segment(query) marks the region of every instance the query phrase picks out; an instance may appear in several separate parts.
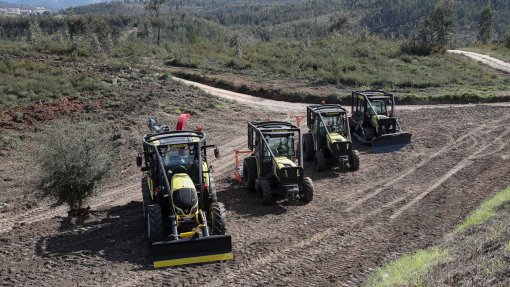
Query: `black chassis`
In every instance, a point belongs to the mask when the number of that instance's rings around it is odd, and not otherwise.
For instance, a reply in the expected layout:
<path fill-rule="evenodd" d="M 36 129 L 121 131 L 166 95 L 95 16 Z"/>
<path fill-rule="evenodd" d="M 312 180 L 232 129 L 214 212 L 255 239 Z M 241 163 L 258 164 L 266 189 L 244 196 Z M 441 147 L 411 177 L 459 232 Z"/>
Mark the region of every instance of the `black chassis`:
<path fill-rule="evenodd" d="M 289 199 L 293 199 L 297 198 L 302 187 L 303 181 L 303 160 L 302 149 L 301 132 L 300 128 L 288 122 L 278 121 L 267 121 L 263 122 L 248 122 L 248 148 L 253 151 L 252 156 L 257 160 L 257 177 L 268 179 L 273 187 L 278 187 L 275 193 L 283 195 Z M 277 180 L 273 172 L 274 165 L 276 162 L 276 157 L 270 148 L 266 148 L 269 152 L 269 156 L 264 156 L 264 146 L 269 146 L 264 136 L 291 134 L 297 133 L 297 137 L 299 144 L 297 149 L 295 148 L 298 160 L 297 167 L 285 167 L 277 169 Z"/>
<path fill-rule="evenodd" d="M 339 104 L 324 104 L 320 105 L 309 105 L 307 108 L 307 126 L 314 139 L 314 150 L 322 150 L 326 153 L 325 155 L 333 159 L 338 158 L 340 163 L 344 164 L 348 163 L 352 152 L 352 140 L 349 121 L 347 114 L 347 110 Z M 316 124 L 320 121 L 323 122 L 322 113 L 337 112 L 345 114 L 345 120 L 344 124 L 347 129 L 348 142 L 335 143 L 335 148 L 332 150 L 327 149 L 326 137 L 319 137 L 320 129 L 316 127 L 314 135 L 314 124 Z M 330 134 L 329 133 L 326 128 L 326 134 Z"/>

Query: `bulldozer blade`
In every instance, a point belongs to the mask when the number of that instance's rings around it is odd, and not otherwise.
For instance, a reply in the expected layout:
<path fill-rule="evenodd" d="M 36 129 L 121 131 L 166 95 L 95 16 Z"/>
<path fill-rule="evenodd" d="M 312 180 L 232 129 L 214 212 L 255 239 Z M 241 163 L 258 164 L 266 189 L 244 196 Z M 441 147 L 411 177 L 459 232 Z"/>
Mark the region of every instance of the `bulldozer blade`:
<path fill-rule="evenodd" d="M 401 133 L 387 134 L 372 139 L 372 149 L 374 153 L 385 153 L 390 152 L 397 151 L 401 149 L 408 144 L 411 143 L 411 138 L 412 134 L 404 132 Z"/>
<path fill-rule="evenodd" d="M 152 246 L 154 257 L 154 268 L 192 264 L 219 261 L 232 260 L 233 258 L 231 239 L 231 235 L 214 235 L 193 239 L 184 239 L 169 241 L 156 242 L 152 244 Z"/>

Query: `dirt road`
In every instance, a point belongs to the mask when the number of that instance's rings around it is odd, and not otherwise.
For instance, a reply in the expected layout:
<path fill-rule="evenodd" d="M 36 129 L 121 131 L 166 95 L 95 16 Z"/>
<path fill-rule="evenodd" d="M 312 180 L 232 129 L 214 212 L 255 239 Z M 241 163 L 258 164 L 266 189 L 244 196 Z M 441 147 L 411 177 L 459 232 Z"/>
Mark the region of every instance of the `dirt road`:
<path fill-rule="evenodd" d="M 448 50 L 449 53 L 458 54 L 463 55 L 470 58 L 499 70 L 503 71 L 507 73 L 510 73 L 510 63 L 505 62 L 501 60 L 485 55 L 477 53 L 459 50 Z"/>
<path fill-rule="evenodd" d="M 361 169 L 357 172 L 342 170 L 315 172 L 309 162 L 305 166 L 305 173 L 312 177 L 317 190 L 313 201 L 306 206 L 285 202 L 268 206 L 259 205 L 254 194 L 246 192 L 232 180 L 233 150 L 246 146 L 246 121 L 268 118 L 290 120 L 295 112 L 304 112 L 303 105 L 261 100 L 262 106 L 254 106 L 248 97 L 243 101 L 251 105 L 232 109 L 219 109 L 192 120 L 203 124 L 212 143 L 219 143 L 223 157 L 212 162 L 219 192 L 219 200 L 225 203 L 228 211 L 228 230 L 232 234 L 235 261 L 153 270 L 146 241 L 139 187 L 139 172 L 131 163 L 122 177 L 91 202 L 96 212 L 89 218 L 82 220 L 67 218 L 64 207 L 53 209 L 46 205 L 0 214 L 0 283 L 7 286 L 32 285 L 61 286 L 145 286 L 149 285 L 184 286 L 360 286 L 371 270 L 399 255 L 432 245 L 461 220 L 466 214 L 483 200 L 510 182 L 510 107 L 477 105 L 401 109 L 400 115 L 403 128 L 413 134 L 413 144 L 401 151 L 387 154 L 374 154 L 361 145 Z M 236 98 L 240 95 L 218 91 Z M 197 94 L 199 100 L 208 96 Z"/>

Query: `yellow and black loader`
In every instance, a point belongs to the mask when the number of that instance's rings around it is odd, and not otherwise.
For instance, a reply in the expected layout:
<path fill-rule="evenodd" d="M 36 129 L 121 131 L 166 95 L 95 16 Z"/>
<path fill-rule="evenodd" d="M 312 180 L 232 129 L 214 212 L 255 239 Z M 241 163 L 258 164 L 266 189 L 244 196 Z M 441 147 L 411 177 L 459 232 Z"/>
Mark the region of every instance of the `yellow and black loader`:
<path fill-rule="evenodd" d="M 320 105 L 311 105 L 307 106 L 307 127 L 310 129 L 308 133 L 303 134 L 303 149 L 304 159 L 308 161 L 314 161 L 315 167 L 318 171 L 322 171 L 328 166 L 349 166 L 350 169 L 355 171 L 359 169 L 360 163 L 359 152 L 353 148 L 347 112 L 340 104 L 322 104 Z"/>
<path fill-rule="evenodd" d="M 243 162 L 242 176 L 242 180 L 244 188 L 249 191 L 257 191 L 261 204 L 269 204 L 279 197 L 290 200 L 298 200 L 304 203 L 308 203 L 313 199 L 314 189 L 312 180 L 308 177 L 304 177 L 303 168 L 302 144 L 299 128 L 291 123 L 275 121 L 269 121 L 265 122 L 252 122 L 248 123 L 248 147 L 251 152 L 250 156 L 246 157 Z"/>
<path fill-rule="evenodd" d="M 231 237 L 226 231 L 226 213 L 224 205 L 217 200 L 214 180 L 207 162 L 207 150 L 213 147 L 215 156 L 219 158 L 219 151 L 215 145 L 206 145 L 206 135 L 202 130 L 188 131 L 182 130 L 189 115 L 185 114 L 180 116 L 177 126 L 177 130 L 171 132 L 167 126 L 159 126 L 153 117 L 149 117 L 149 126 L 152 132 L 143 136 L 143 153 L 137 157 L 137 162 L 144 174 L 141 182 L 144 214 L 147 226 L 147 236 L 150 242 L 154 256 L 154 268 L 233 259 Z"/>
<path fill-rule="evenodd" d="M 351 130 L 356 139 L 363 143 L 371 145 L 373 152 L 378 153 L 390 152 L 400 150 L 411 142 L 412 134 L 402 131 L 396 115 L 395 104 L 395 98 L 393 94 L 377 90 L 368 90 L 366 91 L 352 91 L 352 98 L 351 113 L 350 122 Z"/>

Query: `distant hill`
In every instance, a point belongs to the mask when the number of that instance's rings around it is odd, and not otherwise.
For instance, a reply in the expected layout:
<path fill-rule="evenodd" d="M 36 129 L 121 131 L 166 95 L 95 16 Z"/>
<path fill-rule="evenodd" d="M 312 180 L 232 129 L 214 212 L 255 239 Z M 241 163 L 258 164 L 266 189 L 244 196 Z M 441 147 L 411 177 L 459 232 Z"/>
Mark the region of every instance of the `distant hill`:
<path fill-rule="evenodd" d="M 21 8 L 28 9 L 33 8 L 32 6 L 23 4 L 14 4 L 3 1 L 0 1 L 0 8 Z"/>
<path fill-rule="evenodd" d="M 4 1 L 12 4 L 34 6 L 41 6 L 50 9 L 55 10 L 66 9 L 64 8 L 79 6 L 91 4 L 103 2 L 109 2 L 106 0 L 4 0 Z"/>

